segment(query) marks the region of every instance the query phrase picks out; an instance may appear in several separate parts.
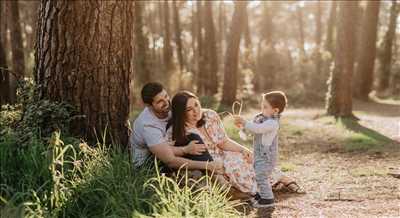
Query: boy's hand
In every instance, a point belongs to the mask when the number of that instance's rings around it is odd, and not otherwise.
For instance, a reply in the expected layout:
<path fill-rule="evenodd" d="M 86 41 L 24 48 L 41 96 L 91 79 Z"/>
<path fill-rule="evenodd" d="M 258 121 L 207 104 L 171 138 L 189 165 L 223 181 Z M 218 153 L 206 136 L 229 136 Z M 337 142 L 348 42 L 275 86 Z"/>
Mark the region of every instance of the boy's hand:
<path fill-rule="evenodd" d="M 243 128 L 245 124 L 246 121 L 243 117 L 239 116 L 235 115 L 237 116 L 233 116 L 234 120 L 235 127 L 236 126 L 239 128 Z"/>

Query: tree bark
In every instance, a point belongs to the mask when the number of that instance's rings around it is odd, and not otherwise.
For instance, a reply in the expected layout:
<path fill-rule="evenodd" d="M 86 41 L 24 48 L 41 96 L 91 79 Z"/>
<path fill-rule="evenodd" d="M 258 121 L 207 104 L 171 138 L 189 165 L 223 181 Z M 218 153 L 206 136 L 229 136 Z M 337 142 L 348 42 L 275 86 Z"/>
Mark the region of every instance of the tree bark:
<path fill-rule="evenodd" d="M 219 58 L 217 59 L 222 61 L 219 62 L 219 72 L 221 72 L 220 77 L 221 79 L 222 77 L 222 73 L 224 70 L 224 63 L 222 60 L 224 60 L 224 53 L 226 46 L 226 35 L 227 37 L 226 30 L 227 29 L 226 26 L 227 26 L 226 15 L 225 3 L 222 0 L 219 4 L 218 23 L 218 41 L 219 47 L 218 45 L 219 50 L 218 55 L 219 53 Z"/>
<path fill-rule="evenodd" d="M 143 29 L 144 24 L 143 23 L 143 2 L 135 1 L 135 5 L 134 9 L 135 13 L 135 23 L 134 27 L 135 33 L 135 39 L 136 43 L 134 44 L 135 52 L 135 73 L 139 79 L 137 81 L 143 84 L 152 81 L 152 73 L 149 67 L 148 50 L 148 43 L 147 39 L 144 34 Z"/>
<path fill-rule="evenodd" d="M 218 70 L 218 64 L 217 45 L 215 33 L 215 29 L 212 8 L 212 1 L 206 1 L 204 6 L 205 12 L 205 36 L 206 50 L 208 59 L 207 68 L 207 72 L 208 76 L 206 84 L 206 95 L 215 95 L 218 91 L 218 76 L 217 78 Z"/>
<path fill-rule="evenodd" d="M 197 43 L 197 51 L 198 55 L 197 56 L 198 60 L 197 73 L 196 71 L 197 77 L 197 94 L 201 95 L 205 95 L 206 93 L 207 74 L 206 69 L 206 63 L 207 63 L 204 46 L 203 27 L 203 7 L 202 3 L 204 3 L 200 0 L 196 2 L 197 9 L 196 16 L 196 27 L 197 27 L 196 31 L 197 37 L 196 35 Z"/>
<path fill-rule="evenodd" d="M 8 1 L 8 8 L 10 12 L 10 39 L 12 54 L 12 73 L 10 79 L 10 99 L 13 104 L 16 100 L 16 93 L 17 85 L 18 81 L 23 79 L 25 74 L 25 66 L 24 51 L 23 47 L 21 27 L 20 23 L 19 12 L 18 1 Z"/>
<path fill-rule="evenodd" d="M 330 78 L 328 82 L 329 86 L 327 96 L 327 113 L 336 117 L 352 117 L 352 79 L 354 67 L 354 47 L 355 35 L 354 31 L 356 14 L 354 13 L 357 9 L 358 5 L 358 1 L 341 1 L 339 4 L 338 31 L 337 33 L 334 69 L 331 73 Z"/>
<path fill-rule="evenodd" d="M 300 57 L 301 61 L 305 60 L 306 56 L 305 45 L 305 38 L 304 29 L 304 25 L 303 16 L 304 18 L 303 11 L 303 7 L 299 6 L 298 5 L 296 12 L 299 31 L 299 39 Z"/>
<path fill-rule="evenodd" d="M 42 0 L 40 8 L 35 63 L 35 81 L 40 86 L 39 97 L 55 101 L 64 101 L 72 104 L 83 118 L 74 120 L 71 131 L 90 140 L 101 140 L 102 135 L 108 135 L 107 139 L 116 144 L 127 145 L 127 130 L 125 126 L 128 117 L 130 88 L 129 90 L 130 77 L 134 68 L 133 59 L 133 43 L 134 3 L 130 1 L 61 1 Z"/>
<path fill-rule="evenodd" d="M 316 3 L 315 8 L 315 17 L 316 25 L 315 40 L 316 46 L 314 51 L 315 71 L 314 76 L 313 74 L 313 79 L 310 85 L 317 88 L 318 89 L 323 88 L 325 84 L 322 82 L 327 80 L 322 71 L 322 65 L 323 67 L 321 54 L 322 48 L 321 49 L 322 35 L 322 4 L 320 0 Z"/>
<path fill-rule="evenodd" d="M 277 64 L 271 59 L 278 56 L 274 48 L 274 29 L 273 20 L 274 12 L 276 9 L 276 3 L 263 2 L 262 15 L 260 35 L 261 35 L 260 40 L 258 44 L 257 50 L 256 67 L 254 78 L 254 90 L 257 92 L 265 92 L 266 87 L 272 88 L 275 83 L 276 74 L 275 70 Z"/>
<path fill-rule="evenodd" d="M 324 71 L 323 73 L 329 77 L 330 68 L 333 60 L 335 59 L 335 55 L 334 50 L 335 47 L 334 42 L 335 42 L 334 38 L 335 34 L 334 34 L 336 27 L 337 6 L 337 1 L 332 1 L 331 4 L 328 21 L 325 45 L 325 50 L 330 54 L 328 59 L 327 57 L 325 61 L 324 62 Z"/>
<path fill-rule="evenodd" d="M 380 0 L 374 1 L 368 1 L 366 10 L 365 15 L 363 21 L 361 32 L 360 47 L 360 52 L 358 58 L 357 72 L 356 73 L 359 86 L 358 86 L 355 94 L 357 98 L 364 100 L 368 100 L 369 93 L 371 92 L 374 78 L 374 69 L 376 54 L 377 28 L 378 24 L 379 12 Z"/>
<path fill-rule="evenodd" d="M 173 52 L 171 47 L 170 18 L 170 13 L 168 0 L 163 2 L 164 28 L 164 36 L 163 40 L 164 44 L 164 61 L 165 69 L 167 73 L 167 79 L 171 75 L 173 66 Z"/>
<path fill-rule="evenodd" d="M 382 52 L 380 56 L 379 55 L 380 67 L 380 76 L 379 80 L 378 89 L 381 92 L 389 88 L 391 70 L 392 64 L 393 42 L 395 41 L 396 33 L 397 18 L 400 10 L 400 8 L 396 2 L 396 0 L 392 0 L 392 4 L 390 12 L 390 19 L 389 23 L 388 28 L 385 34 L 384 39 L 381 46 L 382 46 Z"/>
<path fill-rule="evenodd" d="M 337 6 L 337 1 L 332 1 L 328 20 L 326 37 L 325 48 L 328 52 L 330 52 L 332 59 L 334 56 L 334 32 L 336 25 L 335 26 L 336 22 Z"/>
<path fill-rule="evenodd" d="M 0 106 L 5 104 L 10 103 L 9 88 L 9 74 L 7 66 L 6 56 L 5 49 L 3 43 L 6 40 L 2 38 L 4 34 L 0 34 Z M 0 3 L 0 13 L 3 13 L 3 5 L 4 4 Z M 3 25 L 0 24 L 0 33 L 1 33 L 6 30 L 3 30 Z"/>
<path fill-rule="evenodd" d="M 183 52 L 181 35 L 181 31 L 180 20 L 179 9 L 177 5 L 177 1 L 175 0 L 173 0 L 173 14 L 174 26 L 176 49 L 179 64 L 179 68 L 181 73 L 184 71 L 185 67 L 185 61 L 183 56 Z"/>
<path fill-rule="evenodd" d="M 235 2 L 235 7 L 231 25 L 230 24 L 230 28 L 226 53 L 224 77 L 223 92 L 222 96 L 221 105 L 227 106 L 232 104 L 236 100 L 238 72 L 239 47 L 242 33 L 243 33 L 245 24 L 244 21 L 245 11 L 247 6 L 247 2 L 241 2 L 237 1 L 239 2 Z"/>

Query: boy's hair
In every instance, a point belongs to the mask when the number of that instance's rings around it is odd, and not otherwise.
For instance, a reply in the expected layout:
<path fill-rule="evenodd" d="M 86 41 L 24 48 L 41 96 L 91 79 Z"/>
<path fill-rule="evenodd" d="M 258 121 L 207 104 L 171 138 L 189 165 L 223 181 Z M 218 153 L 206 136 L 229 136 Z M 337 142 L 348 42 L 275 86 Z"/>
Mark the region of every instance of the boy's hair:
<path fill-rule="evenodd" d="M 281 114 L 284 110 L 287 104 L 287 98 L 284 92 L 280 91 L 271 91 L 273 92 L 264 93 L 262 96 L 264 100 L 268 101 L 273 108 L 278 108 L 279 110 L 279 114 Z"/>
<path fill-rule="evenodd" d="M 151 105 L 155 96 L 160 93 L 164 90 L 164 88 L 161 83 L 155 82 L 151 82 L 144 85 L 141 91 L 141 96 L 144 103 Z"/>

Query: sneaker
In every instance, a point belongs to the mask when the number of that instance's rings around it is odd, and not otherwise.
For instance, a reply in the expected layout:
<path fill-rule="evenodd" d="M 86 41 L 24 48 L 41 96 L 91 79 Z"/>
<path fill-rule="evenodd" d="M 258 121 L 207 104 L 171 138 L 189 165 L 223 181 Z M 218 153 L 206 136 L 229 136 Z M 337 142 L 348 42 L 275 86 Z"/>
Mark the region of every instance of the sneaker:
<path fill-rule="evenodd" d="M 253 207 L 256 208 L 274 208 L 274 199 L 266 199 L 260 198 L 254 205 L 253 203 Z"/>
<path fill-rule="evenodd" d="M 261 200 L 261 197 L 259 193 L 256 193 L 256 194 L 252 196 L 253 197 L 249 199 L 248 202 L 250 205 L 253 205 L 257 203 L 260 198 Z"/>

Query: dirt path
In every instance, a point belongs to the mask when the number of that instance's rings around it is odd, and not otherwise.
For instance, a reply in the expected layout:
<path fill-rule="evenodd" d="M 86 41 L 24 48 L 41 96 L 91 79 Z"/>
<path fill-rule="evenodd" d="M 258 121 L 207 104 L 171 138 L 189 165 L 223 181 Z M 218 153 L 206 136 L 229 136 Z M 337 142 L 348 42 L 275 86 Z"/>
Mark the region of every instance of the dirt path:
<path fill-rule="evenodd" d="M 400 144 L 393 142 L 385 143 L 375 152 L 349 152 L 344 149 L 346 140 L 364 136 L 355 135 L 344 127 L 339 127 L 331 117 L 321 117 L 324 110 L 318 109 L 292 109 L 287 111 L 282 119 L 282 128 L 280 142 L 281 167 L 285 170 L 287 175 L 295 178 L 307 191 L 306 195 L 277 194 L 278 204 L 272 217 L 400 217 L 400 180 L 386 174 L 393 168 L 400 169 Z M 400 105 L 387 105 L 375 103 L 367 103 L 355 102 L 355 115 L 360 118 L 359 125 L 368 128 L 369 133 L 378 134 L 393 139 L 400 133 Z M 254 210 L 248 217 L 256 217 Z"/>

